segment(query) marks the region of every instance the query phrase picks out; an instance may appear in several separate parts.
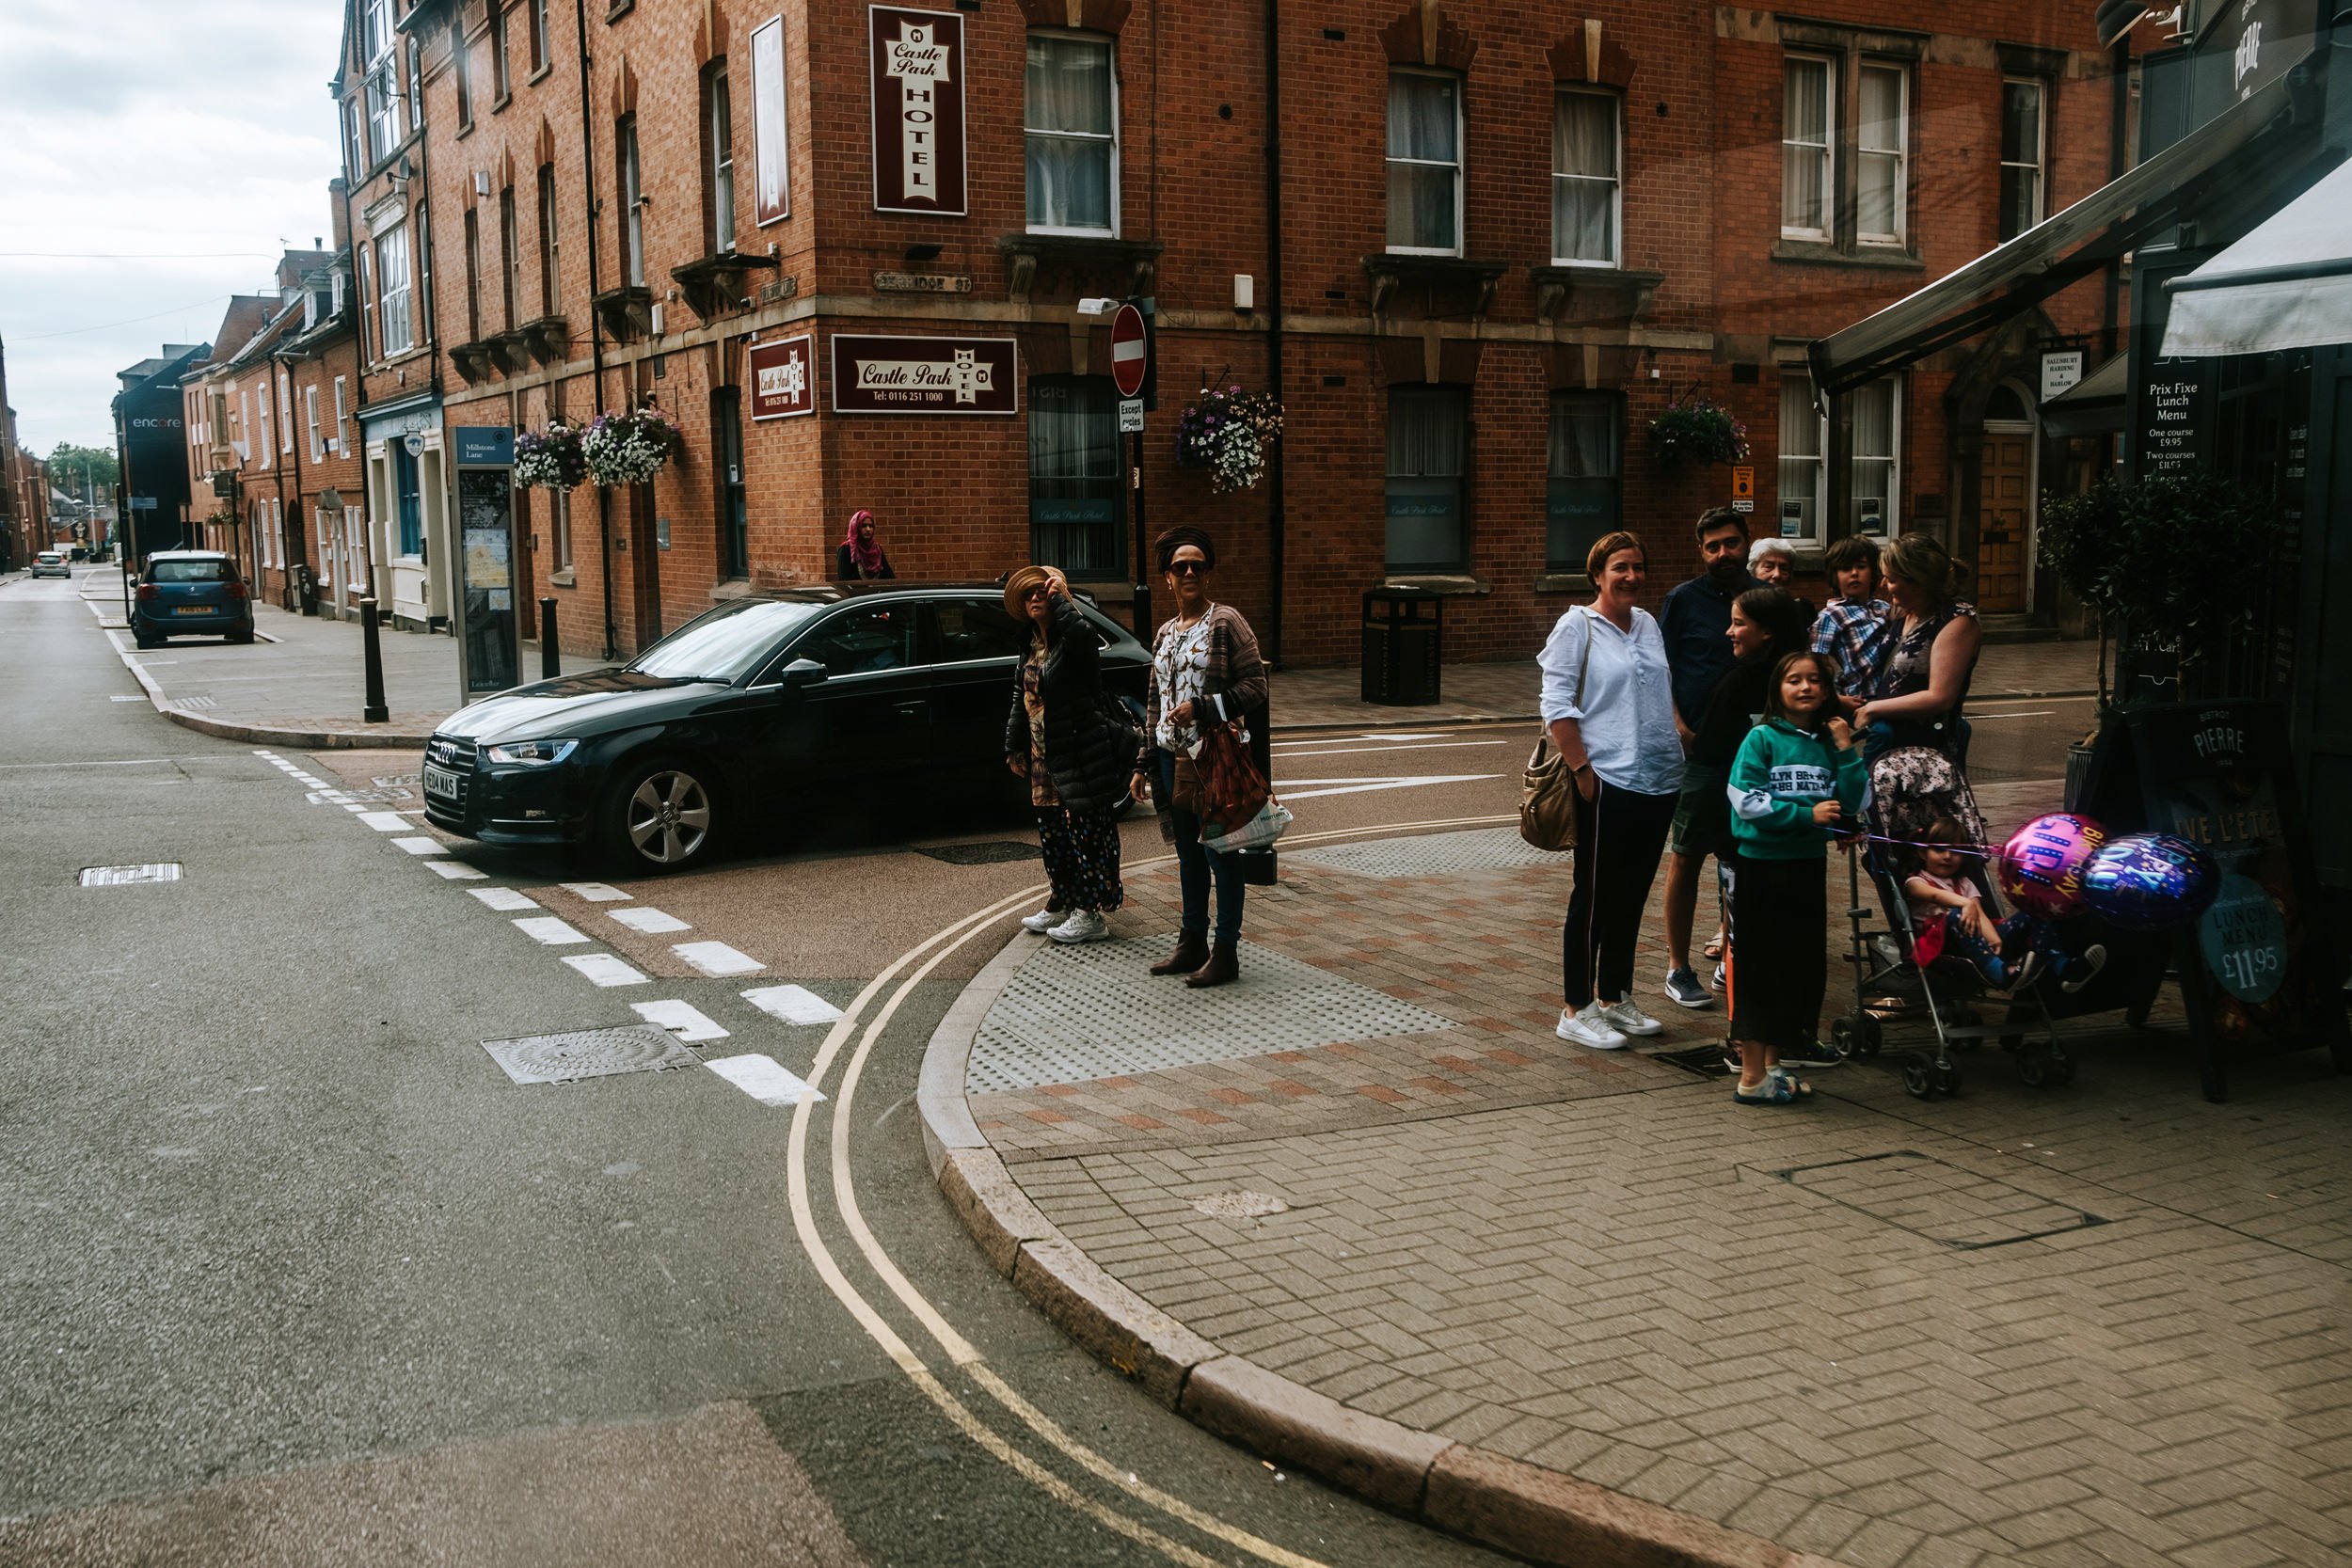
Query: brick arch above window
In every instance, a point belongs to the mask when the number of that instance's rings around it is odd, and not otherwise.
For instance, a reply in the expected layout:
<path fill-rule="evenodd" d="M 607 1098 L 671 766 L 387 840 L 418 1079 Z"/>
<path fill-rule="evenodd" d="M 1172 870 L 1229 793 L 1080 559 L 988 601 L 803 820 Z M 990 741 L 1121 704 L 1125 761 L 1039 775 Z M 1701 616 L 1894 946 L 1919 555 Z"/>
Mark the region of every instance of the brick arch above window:
<path fill-rule="evenodd" d="M 637 76 L 625 53 L 619 57 L 614 74 L 612 100 L 612 115 L 615 119 L 635 113 L 638 105 L 639 85 Z"/>
<path fill-rule="evenodd" d="M 554 163 L 556 155 L 556 139 L 550 124 L 543 115 L 539 123 L 534 150 L 534 166 L 542 166 Z"/>
<path fill-rule="evenodd" d="M 1633 57 L 1617 40 L 1607 32 L 1601 20 L 1592 17 L 1565 35 L 1546 53 L 1555 79 L 1559 83 L 1600 86 L 1624 90 L 1629 87 L 1636 67 Z"/>
<path fill-rule="evenodd" d="M 693 40 L 693 61 L 697 68 L 726 57 L 730 41 L 727 11 L 714 0 L 702 0 Z"/>
<path fill-rule="evenodd" d="M 1435 67 L 1466 72 L 1480 45 L 1468 31 L 1451 20 L 1434 0 L 1419 0 L 1379 33 L 1385 51 L 1391 64 Z"/>
<path fill-rule="evenodd" d="M 514 157 L 510 149 L 502 148 L 493 162 L 493 185 L 498 188 L 511 188 L 515 182 L 516 166 Z"/>
<path fill-rule="evenodd" d="M 1118 35 L 1132 11 L 1132 0 L 1019 0 L 1019 7 L 1029 24 Z"/>

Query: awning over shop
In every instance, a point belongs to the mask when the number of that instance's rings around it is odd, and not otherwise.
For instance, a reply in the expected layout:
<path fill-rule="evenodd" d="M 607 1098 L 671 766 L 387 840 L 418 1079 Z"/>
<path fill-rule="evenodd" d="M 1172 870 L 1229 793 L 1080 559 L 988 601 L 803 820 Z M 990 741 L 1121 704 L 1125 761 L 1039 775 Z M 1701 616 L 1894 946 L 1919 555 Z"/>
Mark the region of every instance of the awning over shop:
<path fill-rule="evenodd" d="M 2229 160 L 2290 106 L 2285 85 L 2276 81 L 2093 194 L 1927 287 L 1846 329 L 1811 344 L 1808 356 L 1818 389 L 1826 395 L 1851 390 L 2001 323 L 2113 261 L 2194 207 Z"/>
<path fill-rule="evenodd" d="M 2340 165 L 2303 195 L 2196 270 L 2170 282 L 2171 299 L 2162 353 L 2168 356 L 2219 356 L 2352 342 L 2352 162 Z"/>
<path fill-rule="evenodd" d="M 2059 436 L 2086 436 L 2120 432 L 2123 427 L 2128 379 L 2127 356 L 2117 354 L 2069 389 L 2041 404 L 2041 413 L 2046 429 Z"/>

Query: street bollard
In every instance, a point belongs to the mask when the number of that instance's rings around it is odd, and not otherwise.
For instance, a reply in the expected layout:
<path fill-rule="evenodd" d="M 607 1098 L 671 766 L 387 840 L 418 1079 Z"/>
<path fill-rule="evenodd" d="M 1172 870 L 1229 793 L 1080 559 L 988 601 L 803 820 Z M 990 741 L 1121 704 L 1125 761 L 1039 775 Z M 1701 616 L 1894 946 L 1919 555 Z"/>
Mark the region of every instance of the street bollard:
<path fill-rule="evenodd" d="M 544 595 L 539 602 L 539 630 L 543 679 L 554 679 L 561 673 L 557 634 L 557 598 Z"/>
<path fill-rule="evenodd" d="M 365 705 L 363 708 L 363 722 L 389 722 L 389 708 L 386 701 L 379 635 L 378 605 L 375 598 L 370 596 L 360 599 L 361 622 L 365 675 Z"/>

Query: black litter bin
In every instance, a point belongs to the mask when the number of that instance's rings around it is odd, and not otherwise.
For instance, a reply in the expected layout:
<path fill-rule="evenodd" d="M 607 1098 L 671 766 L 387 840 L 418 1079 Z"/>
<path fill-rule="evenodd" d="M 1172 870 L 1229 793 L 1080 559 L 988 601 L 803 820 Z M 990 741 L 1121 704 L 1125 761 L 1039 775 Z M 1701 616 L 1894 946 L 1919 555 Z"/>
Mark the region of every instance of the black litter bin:
<path fill-rule="evenodd" d="M 1369 703 L 1391 705 L 1431 705 L 1440 701 L 1441 620 L 1442 595 L 1423 590 L 1382 587 L 1363 594 L 1361 697 Z"/>

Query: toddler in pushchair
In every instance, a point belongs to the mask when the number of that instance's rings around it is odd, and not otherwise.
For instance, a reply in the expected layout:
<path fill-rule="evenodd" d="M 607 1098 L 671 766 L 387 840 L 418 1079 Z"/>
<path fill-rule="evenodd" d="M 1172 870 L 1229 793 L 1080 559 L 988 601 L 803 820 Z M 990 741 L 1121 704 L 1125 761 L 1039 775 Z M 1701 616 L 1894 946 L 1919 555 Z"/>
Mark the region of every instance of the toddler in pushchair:
<path fill-rule="evenodd" d="M 1885 1019 L 1925 1014 L 1933 1030 L 1933 1049 L 1907 1053 L 1901 1068 L 1906 1089 L 1921 1099 L 1958 1092 L 1961 1080 L 1950 1048 L 1993 1037 L 2017 1053 L 2017 1074 L 2028 1086 L 2070 1082 L 2075 1066 L 2058 1040 L 2048 1009 L 2032 983 L 2044 972 L 2079 986 L 2105 957 L 2095 948 L 2076 958 L 2063 952 L 2046 923 L 2023 914 L 2005 916 L 1982 850 L 1990 842 L 1989 829 L 1958 765 L 1933 747 L 1904 747 L 1886 752 L 1871 764 L 1865 809 L 1869 832 L 1850 863 L 1851 963 L 1855 974 L 1854 1011 L 1833 1022 L 1833 1041 L 1851 1054 L 1876 1055 L 1881 1051 Z M 1988 988 L 2011 990 L 2004 1022 L 1987 1025 L 1976 1008 Z M 1876 911 L 1863 901 L 1860 882 L 1867 870 L 1879 898 Z M 1930 896 L 1915 896 L 1909 883 L 1924 876 Z M 1872 914 L 1883 913 L 1886 928 L 1869 929 Z"/>

